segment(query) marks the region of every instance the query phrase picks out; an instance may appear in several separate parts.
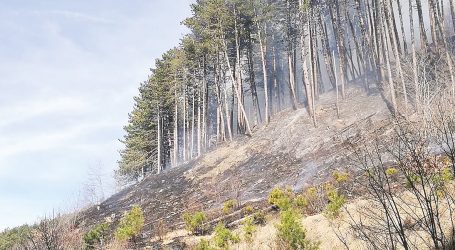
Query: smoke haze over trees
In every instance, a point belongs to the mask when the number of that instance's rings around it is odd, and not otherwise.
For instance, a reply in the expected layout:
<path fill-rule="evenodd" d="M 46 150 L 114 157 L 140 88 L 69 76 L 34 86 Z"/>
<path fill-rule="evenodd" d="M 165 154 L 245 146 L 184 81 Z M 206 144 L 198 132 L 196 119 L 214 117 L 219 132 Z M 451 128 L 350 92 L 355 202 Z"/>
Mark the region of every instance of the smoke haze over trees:
<path fill-rule="evenodd" d="M 158 174 L 166 169 L 177 166 L 199 156 L 219 143 L 232 140 L 239 135 L 251 135 L 256 127 L 267 125 L 273 115 L 287 108 L 306 109 L 314 125 L 318 127 L 318 120 L 315 112 L 320 94 L 335 90 L 337 94 L 333 102 L 338 109 L 338 103 L 345 98 L 347 85 L 360 85 L 367 94 L 379 93 L 387 104 L 391 113 L 396 116 L 405 116 L 413 112 L 424 112 L 435 94 L 444 93 L 455 95 L 455 82 L 453 68 L 453 39 L 455 23 L 455 7 L 453 1 L 440 0 L 346 0 L 342 1 L 274 0 L 199 0 L 191 6 L 193 15 L 182 22 L 192 31 L 181 39 L 181 43 L 158 59 L 148 78 L 141 84 L 134 108 L 125 127 L 126 134 L 122 141 L 125 145 L 116 175 L 119 179 L 127 182 L 136 180 L 147 172 Z M 339 110 L 338 116 L 343 116 L 343 110 Z"/>

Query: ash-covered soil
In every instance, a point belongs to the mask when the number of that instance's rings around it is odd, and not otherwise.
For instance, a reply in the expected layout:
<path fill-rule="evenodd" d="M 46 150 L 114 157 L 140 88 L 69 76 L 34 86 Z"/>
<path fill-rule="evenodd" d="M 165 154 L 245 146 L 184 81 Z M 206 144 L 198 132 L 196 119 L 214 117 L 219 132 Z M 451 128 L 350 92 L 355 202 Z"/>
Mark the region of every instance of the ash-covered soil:
<path fill-rule="evenodd" d="M 314 126 L 305 109 L 301 108 L 296 111 L 286 110 L 274 115 L 270 124 L 256 129 L 251 138 L 243 137 L 222 145 L 206 154 L 200 158 L 157 176 L 149 176 L 137 184 L 131 186 L 112 196 L 97 207 L 93 207 L 85 211 L 83 215 L 86 225 L 90 225 L 103 221 L 108 217 L 112 217 L 114 222 L 121 218 L 122 214 L 134 205 L 141 205 L 146 218 L 146 225 L 144 231 L 144 240 L 154 236 L 164 227 L 168 231 L 183 228 L 181 216 L 184 211 L 207 210 L 211 219 L 216 219 L 224 201 L 231 199 L 236 199 L 243 204 L 251 203 L 258 207 L 265 206 L 268 193 L 276 186 L 290 186 L 297 191 L 309 185 L 321 182 L 327 179 L 333 169 L 345 167 L 344 144 L 347 137 L 352 141 L 361 134 L 369 132 L 386 124 L 390 114 L 379 94 L 367 96 L 365 92 L 357 88 L 348 88 L 346 100 L 340 100 L 340 118 L 337 118 L 334 93 L 328 93 L 320 96 L 316 111 L 317 127 Z"/>

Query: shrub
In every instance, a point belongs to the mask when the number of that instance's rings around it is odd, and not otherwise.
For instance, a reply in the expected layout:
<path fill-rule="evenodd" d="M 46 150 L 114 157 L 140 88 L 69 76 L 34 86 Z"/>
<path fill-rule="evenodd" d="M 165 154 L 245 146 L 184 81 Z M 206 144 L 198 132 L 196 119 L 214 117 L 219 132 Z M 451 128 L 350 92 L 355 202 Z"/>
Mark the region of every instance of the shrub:
<path fill-rule="evenodd" d="M 210 245 L 210 242 L 204 239 L 201 239 L 197 245 L 196 245 L 194 249 L 197 250 L 215 250 L 215 248 Z"/>
<path fill-rule="evenodd" d="M 251 206 L 247 206 L 243 209 L 244 211 L 244 213 L 248 214 L 252 214 L 254 210 L 255 209 Z"/>
<path fill-rule="evenodd" d="M 144 225 L 145 220 L 144 217 L 143 213 L 140 207 L 138 206 L 133 206 L 133 207 L 130 211 L 126 213 L 120 221 L 119 225 L 115 233 L 115 237 L 120 241 L 131 240 L 131 239 L 135 240 L 135 239 L 140 233 Z"/>
<path fill-rule="evenodd" d="M 281 210 L 286 210 L 290 208 L 292 204 L 291 203 L 293 195 L 293 194 L 292 190 L 288 188 L 284 190 L 281 189 L 277 187 L 273 189 L 269 196 L 268 200 L 270 204 L 278 206 Z"/>
<path fill-rule="evenodd" d="M 265 224 L 266 220 L 265 215 L 262 211 L 258 211 L 254 213 L 252 217 L 253 218 L 253 222 L 256 224 L 260 224 L 261 225 Z"/>
<path fill-rule="evenodd" d="M 345 198 L 343 195 L 339 194 L 337 190 L 332 186 L 327 184 L 326 189 L 326 195 L 329 202 L 328 203 L 325 210 L 325 214 L 330 218 L 334 218 L 334 217 L 338 216 L 341 208 L 345 203 Z"/>
<path fill-rule="evenodd" d="M 229 200 L 225 202 L 224 201 L 223 208 L 223 212 L 224 214 L 228 214 L 232 212 L 237 205 L 237 200 L 233 199 Z"/>
<path fill-rule="evenodd" d="M 252 217 L 248 217 L 243 221 L 243 225 L 244 237 L 246 241 L 246 242 L 251 243 L 253 240 L 253 235 L 256 230 L 256 228 L 254 225 L 254 220 Z"/>
<path fill-rule="evenodd" d="M 6 229 L 2 232 L 0 232 L 0 249 L 15 249 L 19 247 L 20 246 L 22 247 L 27 245 L 27 239 L 30 234 L 32 230 L 31 226 L 26 225 L 25 225 L 11 229 Z"/>
<path fill-rule="evenodd" d="M 204 224 L 206 220 L 206 216 L 204 212 L 195 212 L 194 214 L 186 213 L 183 214 L 183 219 L 186 225 L 186 229 L 193 234 L 203 234 L 205 231 Z"/>
<path fill-rule="evenodd" d="M 305 212 L 305 213 L 312 214 L 320 212 L 325 206 L 325 202 L 320 196 L 318 190 L 318 188 L 313 186 L 306 189 L 302 196 L 303 196 L 304 200 L 303 200 L 296 202 L 296 204 L 299 208 L 303 208 Z"/>
<path fill-rule="evenodd" d="M 86 249 L 95 249 L 98 244 L 103 244 L 104 240 L 108 233 L 109 227 L 109 223 L 105 222 L 95 226 L 83 236 L 83 238 L 85 245 Z"/>
<path fill-rule="evenodd" d="M 305 209 L 308 206 L 309 202 L 307 198 L 302 195 L 297 195 L 294 200 L 294 202 L 295 206 L 301 209 Z"/>
<path fill-rule="evenodd" d="M 385 175 L 392 176 L 393 176 L 397 174 L 398 172 L 399 171 L 395 168 L 391 167 L 387 169 L 386 169 L 385 173 L 387 174 Z"/>
<path fill-rule="evenodd" d="M 333 171 L 332 175 L 334 179 L 337 183 L 343 183 L 347 181 L 349 177 L 349 174 L 347 173 L 341 172 L 336 170 L 334 171 Z"/>
<path fill-rule="evenodd" d="M 280 223 L 276 225 L 278 241 L 287 249 L 307 249 L 311 245 L 309 241 L 306 240 L 306 234 L 303 228 L 300 223 L 301 215 L 293 209 L 290 209 L 285 211 L 281 211 L 280 216 Z"/>
<path fill-rule="evenodd" d="M 228 249 L 230 243 L 237 243 L 241 240 L 240 239 L 237 235 L 234 234 L 227 228 L 225 226 L 221 221 L 216 227 L 214 232 L 214 236 L 213 239 L 216 246 L 222 249 Z"/>

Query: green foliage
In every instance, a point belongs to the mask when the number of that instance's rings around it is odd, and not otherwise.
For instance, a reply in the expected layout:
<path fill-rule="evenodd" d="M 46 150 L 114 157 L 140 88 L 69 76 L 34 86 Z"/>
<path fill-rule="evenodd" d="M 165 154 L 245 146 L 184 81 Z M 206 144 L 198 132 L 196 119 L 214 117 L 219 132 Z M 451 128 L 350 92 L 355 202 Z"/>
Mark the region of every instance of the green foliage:
<path fill-rule="evenodd" d="M 229 200 L 225 202 L 224 201 L 223 208 L 223 212 L 224 214 L 228 214 L 232 212 L 235 207 L 236 207 L 238 203 L 237 200 L 233 199 Z"/>
<path fill-rule="evenodd" d="M 20 246 L 27 241 L 27 237 L 30 233 L 32 229 L 29 225 L 24 225 L 22 226 L 11 229 L 7 229 L 0 233 L 0 250 L 8 250 L 13 249 Z"/>
<path fill-rule="evenodd" d="M 272 191 L 269 195 L 269 196 L 268 200 L 270 204 L 278 206 L 281 210 L 285 210 L 289 209 L 292 205 L 292 202 L 293 194 L 292 190 L 288 188 L 288 189 L 283 190 L 277 187 L 272 190 Z"/>
<path fill-rule="evenodd" d="M 247 206 L 243 209 L 246 214 L 250 214 L 253 213 L 254 209 L 252 206 Z"/>
<path fill-rule="evenodd" d="M 421 178 L 418 175 L 414 174 L 408 174 L 410 175 L 406 175 L 406 187 L 410 188 L 414 187 L 417 182 L 420 182 Z"/>
<path fill-rule="evenodd" d="M 280 216 L 280 222 L 276 225 L 278 240 L 283 244 L 284 242 L 285 247 L 289 249 L 305 249 L 307 243 L 305 230 L 303 228 L 300 223 L 301 215 L 293 209 L 287 209 L 289 210 L 281 211 Z"/>
<path fill-rule="evenodd" d="M 186 225 L 186 229 L 193 234 L 203 234 L 205 231 L 204 224 L 206 221 L 206 216 L 204 212 L 195 212 L 194 214 L 186 213 L 183 214 L 183 219 Z"/>
<path fill-rule="evenodd" d="M 305 196 L 301 195 L 297 195 L 294 199 L 294 203 L 296 207 L 303 209 L 304 209 L 308 206 L 309 202 L 307 198 Z"/>
<path fill-rule="evenodd" d="M 94 227 L 83 236 L 84 244 L 85 242 L 86 249 L 95 249 L 96 245 L 101 244 L 104 239 L 107 236 L 109 228 L 109 223 L 105 222 L 97 225 Z"/>
<path fill-rule="evenodd" d="M 266 220 L 264 212 L 260 211 L 258 211 L 254 213 L 252 217 L 255 224 L 259 224 L 261 225 L 265 224 Z"/>
<path fill-rule="evenodd" d="M 225 226 L 221 221 L 216 227 L 214 232 L 214 236 L 213 239 L 216 246 L 222 249 L 228 249 L 230 243 L 238 243 L 240 240 L 239 236 L 234 234 L 227 228 Z"/>
<path fill-rule="evenodd" d="M 348 180 L 349 176 L 349 174 L 347 173 L 342 172 L 335 170 L 332 174 L 332 175 L 334 179 L 337 183 L 344 183 Z"/>
<path fill-rule="evenodd" d="M 334 218 L 338 216 L 340 211 L 342 207 L 345 203 L 345 197 L 342 195 L 338 193 L 337 189 L 330 185 L 326 185 L 326 195 L 329 202 L 326 207 L 325 211 L 324 211 L 326 215 L 330 218 Z"/>
<path fill-rule="evenodd" d="M 250 217 L 247 217 L 243 222 L 243 224 L 244 238 L 246 242 L 251 243 L 253 240 L 253 235 L 256 230 L 256 228 L 254 224 L 254 218 Z"/>
<path fill-rule="evenodd" d="M 121 241 L 133 239 L 137 237 L 140 233 L 144 225 L 145 220 L 144 217 L 143 213 L 140 207 L 138 206 L 133 206 L 133 207 L 130 211 L 126 213 L 120 221 L 119 225 L 115 233 L 115 237 L 119 240 Z"/>
<path fill-rule="evenodd" d="M 387 169 L 386 169 L 385 173 L 387 174 L 385 175 L 392 176 L 393 176 L 397 174 L 398 172 L 399 171 L 395 168 L 391 167 Z"/>
<path fill-rule="evenodd" d="M 215 248 L 210 245 L 210 242 L 204 239 L 201 239 L 195 247 L 194 249 L 197 250 L 215 250 Z"/>

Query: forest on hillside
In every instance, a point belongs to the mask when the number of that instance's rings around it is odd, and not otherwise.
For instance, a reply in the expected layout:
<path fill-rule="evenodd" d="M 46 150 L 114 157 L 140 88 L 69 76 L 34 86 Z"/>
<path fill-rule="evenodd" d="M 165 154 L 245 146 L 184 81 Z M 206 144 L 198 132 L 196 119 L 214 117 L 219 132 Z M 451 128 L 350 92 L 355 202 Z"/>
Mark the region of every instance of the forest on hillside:
<path fill-rule="evenodd" d="M 335 106 L 345 97 L 345 89 L 348 84 L 361 85 L 368 94 L 380 94 L 394 116 L 404 116 L 411 113 L 425 113 L 426 108 L 439 93 L 455 93 L 455 82 L 453 68 L 453 49 L 455 21 L 455 3 L 450 0 L 249 0 L 198 0 L 191 7 L 193 15 L 182 22 L 191 31 L 181 39 L 181 43 L 158 58 L 148 78 L 141 84 L 133 111 L 129 115 L 129 123 L 124 127 L 126 134 L 122 140 L 126 148 L 122 150 L 116 177 L 125 182 L 134 181 L 146 173 L 158 174 L 164 170 L 181 164 L 199 156 L 219 143 L 232 140 L 239 135 L 251 135 L 257 126 L 266 126 L 273 115 L 287 108 L 306 109 L 315 127 L 319 125 L 315 111 L 320 93 L 336 90 Z"/>
<path fill-rule="evenodd" d="M 88 207 L 67 214 L 53 213 L 32 225 L 25 225 L 0 232 L 0 249 L 162 249 L 314 249 L 453 249 L 455 244 L 455 87 L 454 57 L 455 35 L 455 0 L 197 0 L 191 5 L 192 15 L 182 22 L 189 30 L 180 43 L 157 59 L 146 80 L 142 82 L 127 124 L 116 177 L 121 184 L 130 184 L 150 174 L 145 180 L 128 186 L 104 201 L 98 200 Z"/>

